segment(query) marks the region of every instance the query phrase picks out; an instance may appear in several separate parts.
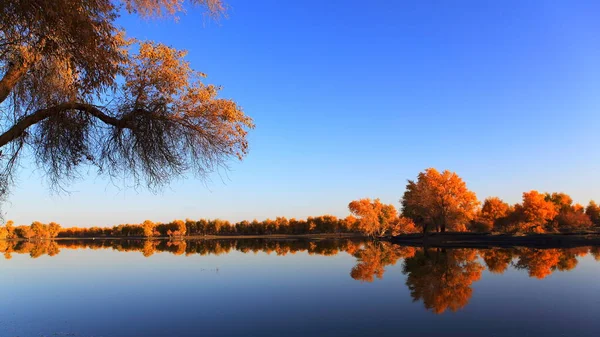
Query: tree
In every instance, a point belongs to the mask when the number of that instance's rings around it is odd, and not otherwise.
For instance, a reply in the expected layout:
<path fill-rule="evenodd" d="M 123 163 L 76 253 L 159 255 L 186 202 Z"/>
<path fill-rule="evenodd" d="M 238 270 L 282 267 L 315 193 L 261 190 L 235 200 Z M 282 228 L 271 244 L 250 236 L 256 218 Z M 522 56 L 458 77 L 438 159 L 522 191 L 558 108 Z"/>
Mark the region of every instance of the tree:
<path fill-rule="evenodd" d="M 5 196 L 12 181 L 13 173 L 20 156 L 28 147 L 53 188 L 61 188 L 76 176 L 83 164 L 95 166 L 100 174 L 122 177 L 125 172 L 136 185 L 144 184 L 154 191 L 189 170 L 202 177 L 219 167 L 226 167 L 230 157 L 244 158 L 248 149 L 246 136 L 253 123 L 233 100 L 218 97 L 220 87 L 204 84 L 201 80 L 205 75 L 193 70 L 184 58 L 186 53 L 158 43 L 125 38 L 125 32 L 119 31 L 115 23 L 121 9 L 146 17 L 173 16 L 184 9 L 183 0 L 140 1 L 136 0 L 58 0 L 48 1 L 17 0 L 0 2 L 0 196 Z M 192 4 L 200 5 L 211 15 L 218 17 L 224 13 L 225 7 L 222 0 L 190 0 Z"/>
<path fill-rule="evenodd" d="M 15 237 L 14 228 L 14 221 L 10 220 L 8 220 L 5 225 L 7 235 L 6 239 L 12 239 Z"/>
<path fill-rule="evenodd" d="M 592 228 L 593 224 L 590 218 L 587 214 L 573 210 L 567 210 L 559 213 L 555 218 L 554 222 L 559 230 L 570 231 L 586 229 Z"/>
<path fill-rule="evenodd" d="M 145 220 L 142 225 L 143 228 L 144 236 L 149 238 L 155 236 L 155 230 L 156 224 L 153 222 L 149 220 Z"/>
<path fill-rule="evenodd" d="M 0 240 L 9 240 L 13 238 L 14 236 L 14 232 L 13 223 L 15 223 L 11 220 L 8 220 L 5 225 L 6 226 L 0 226 Z"/>
<path fill-rule="evenodd" d="M 497 197 L 491 197 L 486 199 L 485 198 L 480 214 L 480 218 L 488 223 L 493 226 L 498 220 L 507 216 L 511 210 L 509 205 Z"/>
<path fill-rule="evenodd" d="M 0 226 L 0 240 L 6 240 L 8 237 L 8 231 L 5 226 Z"/>
<path fill-rule="evenodd" d="M 17 237 L 23 238 L 28 240 L 29 242 L 34 236 L 35 238 L 36 233 L 32 228 L 31 226 L 19 226 L 15 228 L 15 233 Z"/>
<path fill-rule="evenodd" d="M 545 195 L 533 190 L 532 191 L 523 193 L 523 200 L 522 204 L 517 204 L 515 207 L 515 212 L 520 221 L 516 227 L 520 230 L 527 231 L 535 230 L 539 231 L 543 231 L 543 227 L 558 214 L 556 204 L 551 201 L 546 199 Z"/>
<path fill-rule="evenodd" d="M 382 236 L 391 231 L 397 220 L 398 214 L 394 206 L 390 204 L 389 205 L 383 204 L 378 198 L 372 201 L 368 198 L 351 201 L 348 206 L 351 213 L 358 217 L 358 229 L 370 236 Z"/>
<path fill-rule="evenodd" d="M 446 170 L 441 173 L 432 167 L 419 174 L 416 182 L 409 179 L 402 201 L 402 214 L 422 226 L 424 234 L 428 231 L 430 227 L 435 227 L 436 231 L 445 233 L 446 229 L 457 230 L 464 230 L 464 225 L 474 218 L 476 209 L 479 203 L 474 192 L 468 190 L 466 184 L 456 173 Z"/>
<path fill-rule="evenodd" d="M 571 209 L 572 203 L 573 205 L 573 200 L 570 196 L 565 193 L 560 192 L 560 193 L 555 192 L 551 194 L 549 193 L 545 193 L 545 200 L 548 201 L 552 202 L 555 206 L 557 212 L 565 212 Z"/>
<path fill-rule="evenodd" d="M 31 230 L 36 234 L 34 234 L 37 239 L 41 239 L 48 238 L 49 236 L 47 229 L 45 225 L 38 221 L 34 221 L 31 225 Z"/>
<path fill-rule="evenodd" d="M 48 225 L 48 226 L 47 230 L 50 238 L 56 238 L 60 232 L 61 230 L 61 226 L 58 224 L 54 222 L 50 222 Z"/>
<path fill-rule="evenodd" d="M 420 231 L 419 230 L 416 226 L 413 220 L 409 218 L 400 215 L 392 226 L 391 233 L 391 235 L 396 236 L 402 234 L 412 233 L 416 233 Z"/>
<path fill-rule="evenodd" d="M 588 215 L 595 226 L 600 226 L 600 206 L 598 206 L 593 200 L 589 202 L 589 203 L 584 212 Z"/>
<path fill-rule="evenodd" d="M 172 234 L 173 236 L 177 236 L 182 237 L 180 236 L 185 236 L 187 229 L 185 222 L 186 221 L 180 220 L 174 220 L 172 223 L 173 227 Z"/>

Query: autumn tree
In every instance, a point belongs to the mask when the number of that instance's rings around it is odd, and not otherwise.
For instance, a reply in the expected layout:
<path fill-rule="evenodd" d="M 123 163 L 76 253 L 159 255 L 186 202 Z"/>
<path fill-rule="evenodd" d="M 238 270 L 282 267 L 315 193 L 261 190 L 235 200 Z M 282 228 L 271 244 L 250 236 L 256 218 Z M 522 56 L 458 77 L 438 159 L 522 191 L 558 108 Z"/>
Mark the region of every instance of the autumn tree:
<path fill-rule="evenodd" d="M 480 211 L 478 215 L 472 224 L 472 229 L 476 231 L 487 232 L 491 231 L 498 222 L 498 220 L 507 217 L 510 211 L 510 206 L 497 197 L 489 197 L 491 198 L 486 198 Z"/>
<path fill-rule="evenodd" d="M 411 219 L 423 228 L 423 232 L 427 233 L 430 228 L 434 228 L 439 232 L 444 232 L 448 229 L 453 230 L 465 230 L 465 224 L 474 218 L 477 207 L 479 203 L 474 192 L 470 191 L 463 180 L 455 173 L 447 170 L 440 172 L 433 168 L 429 168 L 419 174 L 417 181 L 409 180 L 402 201 L 402 214 Z"/>
<path fill-rule="evenodd" d="M 143 184 L 153 190 L 190 171 L 201 177 L 220 167 L 225 167 L 231 157 L 243 158 L 248 151 L 247 131 L 253 127 L 252 121 L 233 100 L 218 97 L 220 87 L 203 83 L 204 74 L 193 70 L 184 58 L 186 53 L 159 43 L 128 38 L 117 27 L 115 21 L 121 12 L 137 13 L 143 17 L 172 16 L 184 10 L 184 0 L 139 1 L 135 0 L 59 0 L 48 1 L 16 0 L 0 2 L 0 184 L 0 195 L 5 196 L 22 153 L 31 153 L 37 164 L 46 174 L 52 187 L 60 188 L 77 176 L 82 165 L 96 166 L 100 174 L 115 177 L 130 176 L 135 185 Z M 224 13 L 225 7 L 221 0 L 190 0 L 191 4 L 198 5 L 211 15 L 218 17 Z"/>
<path fill-rule="evenodd" d="M 551 201 L 546 199 L 545 195 L 538 192 L 539 191 L 532 190 L 532 191 L 523 193 L 523 203 L 515 205 L 515 213 L 518 220 L 514 225 L 513 231 L 531 231 L 544 232 L 544 226 L 555 217 L 558 213 L 556 205 Z"/>
<path fill-rule="evenodd" d="M 546 193 L 545 199 L 553 203 L 557 214 L 553 220 L 553 221 L 548 224 L 548 228 L 552 230 L 572 231 L 590 228 L 593 224 L 589 216 L 585 212 L 585 208 L 579 204 L 574 204 L 572 199 L 569 195 L 562 193 Z"/>
<path fill-rule="evenodd" d="M 593 224 L 589 216 L 583 212 L 576 209 L 568 209 L 560 212 L 555 218 L 553 224 L 554 229 L 565 231 L 572 231 L 583 230 L 591 228 Z"/>
<path fill-rule="evenodd" d="M 14 232 L 17 237 L 26 239 L 28 241 L 35 237 L 36 233 L 32 227 L 30 226 L 20 226 L 16 227 Z"/>
<path fill-rule="evenodd" d="M 50 238 L 56 238 L 59 234 L 61 230 L 61 226 L 57 223 L 53 222 L 50 222 L 47 226 L 47 231 Z"/>
<path fill-rule="evenodd" d="M 153 222 L 149 220 L 145 220 L 142 224 L 144 235 L 144 236 L 149 238 L 155 236 L 155 230 L 156 224 Z"/>
<path fill-rule="evenodd" d="M 556 192 L 552 193 L 545 193 L 545 200 L 552 202 L 555 206 L 557 213 L 564 212 L 570 210 L 573 203 L 573 199 L 565 193 L 561 192 Z"/>
<path fill-rule="evenodd" d="M 6 239 L 13 239 L 15 238 L 14 227 L 14 221 L 10 220 L 8 220 L 5 224 L 6 236 L 7 234 Z"/>
<path fill-rule="evenodd" d="M 8 231 L 5 226 L 0 226 L 0 240 L 4 240 L 8 239 Z"/>
<path fill-rule="evenodd" d="M 382 236 L 391 231 L 397 221 L 398 213 L 395 207 L 390 204 L 384 204 L 378 199 L 373 200 L 366 198 L 350 202 L 348 206 L 351 213 L 358 218 L 358 229 L 370 236 Z"/>
<path fill-rule="evenodd" d="M 590 219 L 595 226 L 600 226 L 600 206 L 598 206 L 593 200 L 589 202 L 589 203 L 585 210 L 585 212 L 590 218 Z"/>
<path fill-rule="evenodd" d="M 399 216 L 392 227 L 391 231 L 391 235 L 396 236 L 396 235 L 414 233 L 420 232 L 413 220 L 409 218 L 403 216 Z"/>
<path fill-rule="evenodd" d="M 49 234 L 45 225 L 38 221 L 34 221 L 31 225 L 31 230 L 36 234 L 34 234 L 36 238 L 40 239 L 44 239 L 49 237 Z"/>

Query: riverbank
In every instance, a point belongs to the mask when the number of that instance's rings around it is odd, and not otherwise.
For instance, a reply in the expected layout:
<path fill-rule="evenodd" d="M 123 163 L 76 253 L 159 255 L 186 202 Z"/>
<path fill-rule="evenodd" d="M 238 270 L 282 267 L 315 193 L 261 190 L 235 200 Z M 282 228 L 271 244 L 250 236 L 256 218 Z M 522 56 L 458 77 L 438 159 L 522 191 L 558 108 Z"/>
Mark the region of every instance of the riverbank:
<path fill-rule="evenodd" d="M 59 237 L 45 240 L 54 240 L 58 241 L 67 240 L 212 240 L 249 239 L 275 239 L 279 240 L 288 239 L 326 239 L 349 238 L 362 238 L 367 237 L 360 233 L 323 233 L 319 234 L 274 234 L 252 235 L 201 235 L 187 236 L 165 237 L 149 237 L 151 238 L 140 236 L 107 236 L 85 237 Z M 28 241 L 25 239 L 17 239 L 20 241 Z M 41 241 L 38 239 L 33 239 L 30 241 Z"/>
<path fill-rule="evenodd" d="M 424 246 L 454 248 L 481 248 L 504 247 L 521 247 L 544 248 L 564 248 L 586 246 L 600 246 L 600 233 L 562 233 L 540 234 L 513 235 L 509 234 L 473 233 L 431 233 L 425 236 L 422 234 L 406 234 L 393 237 L 388 239 L 393 243 L 411 246 Z"/>

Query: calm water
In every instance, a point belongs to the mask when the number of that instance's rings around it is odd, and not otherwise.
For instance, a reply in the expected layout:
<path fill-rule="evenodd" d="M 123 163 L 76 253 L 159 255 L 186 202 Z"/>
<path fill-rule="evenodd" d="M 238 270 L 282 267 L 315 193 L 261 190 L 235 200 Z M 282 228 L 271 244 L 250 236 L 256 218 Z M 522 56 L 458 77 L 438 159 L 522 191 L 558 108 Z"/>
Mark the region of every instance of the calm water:
<path fill-rule="evenodd" d="M 404 247 L 383 243 L 344 239 L 319 241 L 227 240 L 200 242 L 55 242 L 10 244 L 0 241 L 0 252 L 7 252 L 0 261 L 1 279 L 0 336 L 106 336 L 370 336 L 598 336 L 600 332 L 600 259 L 600 249 L 587 247 L 572 249 L 427 249 Z"/>

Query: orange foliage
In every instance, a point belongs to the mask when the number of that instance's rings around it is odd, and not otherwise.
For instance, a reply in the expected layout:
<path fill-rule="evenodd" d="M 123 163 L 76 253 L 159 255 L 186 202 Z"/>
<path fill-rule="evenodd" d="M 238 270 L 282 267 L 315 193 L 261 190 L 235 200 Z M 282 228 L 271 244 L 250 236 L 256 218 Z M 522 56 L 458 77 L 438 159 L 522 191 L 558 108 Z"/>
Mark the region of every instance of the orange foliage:
<path fill-rule="evenodd" d="M 391 234 L 397 222 L 398 214 L 394 206 L 390 205 L 382 204 L 379 199 L 372 200 L 367 198 L 350 202 L 348 206 L 353 215 L 358 216 L 358 227 L 360 231 L 370 236 L 382 236 L 387 233 Z"/>
<path fill-rule="evenodd" d="M 586 208 L 585 213 L 588 215 L 595 226 L 600 226 L 600 206 L 597 205 L 594 201 L 590 201 L 587 207 Z"/>
<path fill-rule="evenodd" d="M 353 279 L 363 282 L 373 282 L 376 277 L 380 279 L 383 278 L 386 266 L 393 265 L 401 258 L 412 257 L 415 253 L 416 249 L 412 247 L 403 247 L 385 242 L 367 242 L 364 248 L 356 251 L 354 255 L 357 258 L 358 264 L 352 269 L 350 274 Z"/>
<path fill-rule="evenodd" d="M 409 288 L 414 301 L 422 300 L 425 307 L 440 315 L 447 310 L 457 311 L 467 304 L 472 295 L 471 284 L 480 279 L 483 266 L 476 261 L 477 255 L 476 250 L 460 249 L 453 249 L 449 250 L 441 249 L 422 249 L 413 257 L 405 260 L 403 270 L 407 277 L 406 283 Z"/>
<path fill-rule="evenodd" d="M 544 232 L 544 226 L 555 217 L 558 213 L 555 205 L 552 201 L 546 200 L 546 196 L 534 190 L 523 193 L 523 203 L 515 205 L 515 217 L 518 219 L 512 227 L 513 231 L 530 232 Z"/>
<path fill-rule="evenodd" d="M 512 261 L 515 254 L 512 249 L 488 249 L 481 252 L 482 257 L 486 264 L 490 272 L 500 274 L 504 272 Z"/>
<path fill-rule="evenodd" d="M 507 217 L 511 211 L 510 206 L 499 198 L 495 197 L 490 197 L 485 200 L 476 220 L 472 222 L 471 227 L 472 231 L 485 232 L 490 232 L 495 226 L 498 227 L 499 220 Z"/>
<path fill-rule="evenodd" d="M 464 181 L 455 173 L 447 170 L 441 173 L 432 167 L 419 174 L 416 182 L 409 180 L 402 201 L 403 215 L 412 219 L 416 223 L 422 226 L 425 233 L 433 226 L 438 232 L 444 232 L 448 229 L 455 231 L 464 231 L 468 222 L 474 218 L 476 209 L 479 203 L 474 193 L 468 189 Z"/>

